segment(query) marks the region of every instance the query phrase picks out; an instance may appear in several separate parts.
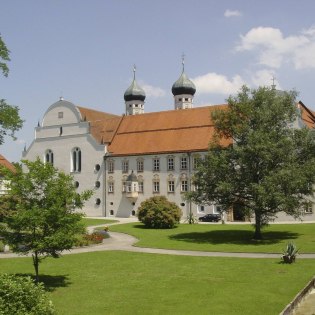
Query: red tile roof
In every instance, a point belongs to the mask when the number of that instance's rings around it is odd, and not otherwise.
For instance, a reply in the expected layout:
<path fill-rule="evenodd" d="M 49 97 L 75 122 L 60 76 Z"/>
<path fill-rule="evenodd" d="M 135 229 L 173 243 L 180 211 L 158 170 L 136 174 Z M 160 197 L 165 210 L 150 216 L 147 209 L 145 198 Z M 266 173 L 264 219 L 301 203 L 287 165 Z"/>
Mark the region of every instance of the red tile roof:
<path fill-rule="evenodd" d="M 121 120 L 123 116 L 119 116 L 82 107 L 77 107 L 79 110 L 83 119 L 90 122 L 90 131 L 92 135 L 98 143 L 111 143 L 112 139 L 115 134 Z"/>
<path fill-rule="evenodd" d="M 144 114 L 139 115 L 125 116 L 122 121 L 112 142 L 109 146 L 108 151 L 113 155 L 134 155 L 163 153 L 195 151 L 203 151 L 207 150 L 214 133 L 214 128 L 211 119 L 211 111 L 219 109 L 226 109 L 228 105 L 217 105 L 181 110 L 175 110 Z M 221 144 L 226 145 L 230 144 L 231 140 L 225 139 L 221 139 Z"/>
<path fill-rule="evenodd" d="M 0 165 L 3 166 L 8 169 L 12 171 L 15 171 L 15 168 L 13 164 L 8 161 L 5 157 L 0 154 Z"/>
<path fill-rule="evenodd" d="M 312 111 L 308 108 L 300 101 L 299 100 L 299 104 L 301 109 L 301 117 L 303 121 L 309 129 L 310 128 L 315 128 L 315 112 Z"/>

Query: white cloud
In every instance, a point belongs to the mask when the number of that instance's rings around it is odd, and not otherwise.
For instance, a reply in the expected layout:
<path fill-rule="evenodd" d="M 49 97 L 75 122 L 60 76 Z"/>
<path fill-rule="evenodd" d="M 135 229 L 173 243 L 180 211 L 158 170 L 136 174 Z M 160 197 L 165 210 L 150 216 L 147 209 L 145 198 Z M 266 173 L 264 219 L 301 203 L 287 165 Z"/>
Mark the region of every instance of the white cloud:
<path fill-rule="evenodd" d="M 241 43 L 236 47 L 236 51 L 253 51 L 258 52 L 258 63 L 273 68 L 280 68 L 285 63 L 292 63 L 296 69 L 301 69 L 310 67 L 315 69 L 315 62 L 314 58 L 315 48 L 315 26 L 303 31 L 298 35 L 290 36 L 285 37 L 279 29 L 268 27 L 259 27 L 251 29 L 247 34 L 241 36 Z"/>
<path fill-rule="evenodd" d="M 224 16 L 228 18 L 231 17 L 237 17 L 242 15 L 240 11 L 236 10 L 231 10 L 227 9 L 224 13 Z"/>
<path fill-rule="evenodd" d="M 143 89 L 145 92 L 147 97 L 153 97 L 157 98 L 162 97 L 166 95 L 166 92 L 161 88 L 152 86 L 148 84 L 143 83 L 139 85 L 143 88 Z"/>
<path fill-rule="evenodd" d="M 208 73 L 197 77 L 192 80 L 196 86 L 197 92 L 199 94 L 216 93 L 225 95 L 226 94 L 232 94 L 238 91 L 241 86 L 245 83 L 243 79 L 238 75 L 234 76 L 230 81 L 226 76 L 215 73 Z"/>
<path fill-rule="evenodd" d="M 272 84 L 275 84 L 277 89 L 280 89 L 281 91 L 281 87 L 275 76 L 275 71 L 270 69 L 264 69 L 256 72 L 252 75 L 251 80 L 252 84 L 256 87 L 263 86 L 267 86 L 271 87 Z M 273 83 L 273 79 L 274 77 L 274 81 Z"/>

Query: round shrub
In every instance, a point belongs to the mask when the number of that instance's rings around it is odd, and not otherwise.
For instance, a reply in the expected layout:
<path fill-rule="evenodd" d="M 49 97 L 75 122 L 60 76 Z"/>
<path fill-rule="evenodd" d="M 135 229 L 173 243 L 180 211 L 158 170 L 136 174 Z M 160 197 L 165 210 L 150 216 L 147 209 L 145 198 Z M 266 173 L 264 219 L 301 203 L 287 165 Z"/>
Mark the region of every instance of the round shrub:
<path fill-rule="evenodd" d="M 4 274 L 0 274 L 0 314 L 30 315 L 50 315 L 55 314 L 54 308 L 51 301 L 48 298 L 44 290 L 43 284 L 40 283 L 36 285 L 33 280 L 29 277 L 16 276 L 12 275 Z"/>
<path fill-rule="evenodd" d="M 173 202 L 168 201 L 166 197 L 162 196 L 158 196 L 156 197 L 152 197 L 142 202 L 137 212 L 137 216 L 139 220 L 147 227 L 152 228 L 174 228 L 175 225 L 179 223 L 182 215 L 181 209 Z"/>

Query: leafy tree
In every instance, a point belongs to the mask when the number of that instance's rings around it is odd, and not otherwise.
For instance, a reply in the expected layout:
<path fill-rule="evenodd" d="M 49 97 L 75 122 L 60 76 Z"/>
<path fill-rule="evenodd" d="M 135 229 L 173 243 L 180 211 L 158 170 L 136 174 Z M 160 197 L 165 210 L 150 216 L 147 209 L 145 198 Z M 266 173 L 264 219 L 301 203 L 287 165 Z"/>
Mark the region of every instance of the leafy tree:
<path fill-rule="evenodd" d="M 26 277 L 10 275 L 6 274 L 0 274 L 0 314 L 32 315 L 49 315 L 56 314 L 52 303 L 47 296 L 41 283 L 37 285 L 34 282 L 30 277 Z"/>
<path fill-rule="evenodd" d="M 227 210 L 235 206 L 241 207 L 247 213 L 255 218 L 255 228 L 254 239 L 261 239 L 261 228 L 276 217 L 277 213 L 281 211 L 295 217 L 300 217 L 302 208 L 308 203 L 306 196 L 312 196 L 315 179 L 315 143 L 314 132 L 306 128 L 294 128 L 295 124 L 299 118 L 299 113 L 295 102 L 296 92 L 280 92 L 267 88 L 259 88 L 253 91 L 244 86 L 237 95 L 228 99 L 229 107 L 225 110 L 215 111 L 212 115 L 216 133 L 204 161 L 200 161 L 199 167 L 195 175 L 194 182 L 197 191 L 189 193 L 187 197 L 197 203 L 206 203 L 215 202 Z M 230 139 L 234 143 L 226 147 L 219 144 L 222 138 Z"/>
<path fill-rule="evenodd" d="M 91 197 L 92 192 L 88 191 L 78 194 L 73 183 L 73 178 L 69 175 L 58 171 L 49 163 L 44 164 L 38 158 L 35 162 L 26 161 L 22 161 L 28 171 L 23 171 L 22 166 L 18 166 L 15 173 L 7 171 L 8 185 L 10 189 L 8 192 L 9 196 L 19 196 L 15 207 L 16 211 L 9 216 L 5 217 L 3 229 L 1 233 L 14 252 L 22 254 L 32 253 L 33 263 L 35 269 L 36 281 L 38 281 L 38 274 L 39 264 L 42 259 L 49 256 L 58 258 L 63 250 L 68 250 L 72 248 L 76 241 L 77 233 L 84 233 L 84 228 L 80 221 L 83 215 L 75 211 L 76 208 L 82 208 L 84 201 Z"/>
<path fill-rule="evenodd" d="M 4 141 L 4 137 L 7 135 L 15 139 L 14 133 L 23 127 L 23 120 L 19 116 L 19 109 L 17 106 L 13 106 L 6 103 L 5 99 L 0 99 L 0 146 Z M 8 77 L 9 69 L 6 63 L 8 61 L 10 61 L 9 54 L 10 53 L 0 35 L 0 69 L 5 77 Z"/>
<path fill-rule="evenodd" d="M 152 197 L 142 202 L 138 210 L 137 214 L 139 221 L 145 224 L 146 227 L 153 228 L 172 228 L 179 223 L 182 215 L 181 209 L 173 202 L 168 201 L 165 196 L 155 196 L 157 197 Z"/>
<path fill-rule="evenodd" d="M 1 37 L 0 35 L 0 68 L 3 74 L 3 75 L 7 77 L 9 72 L 9 69 L 6 63 L 8 61 L 10 61 L 10 59 L 9 55 L 10 51 L 9 51 Z"/>

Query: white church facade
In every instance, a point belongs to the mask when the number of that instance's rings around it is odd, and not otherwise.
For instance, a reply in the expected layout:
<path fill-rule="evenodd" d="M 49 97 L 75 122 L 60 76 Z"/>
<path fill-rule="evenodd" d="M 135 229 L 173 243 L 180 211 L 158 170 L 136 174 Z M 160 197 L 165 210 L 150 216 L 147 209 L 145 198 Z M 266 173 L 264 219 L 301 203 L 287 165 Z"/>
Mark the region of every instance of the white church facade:
<path fill-rule="evenodd" d="M 184 67 L 179 79 L 173 84 L 174 110 L 149 113 L 144 113 L 145 92 L 137 83 L 135 77 L 124 95 L 126 111 L 122 116 L 115 115 L 77 106 L 70 102 L 61 99 L 48 108 L 42 120 L 35 129 L 35 138 L 31 145 L 23 151 L 23 159 L 34 160 L 38 157 L 44 161 L 52 163 L 58 169 L 73 175 L 78 191 L 93 189 L 94 193 L 83 209 L 87 216 L 102 216 L 125 217 L 134 216 L 141 202 L 152 196 L 163 195 L 180 206 L 184 218 L 191 212 L 197 216 L 219 212 L 219 205 L 197 205 L 184 199 L 185 192 L 193 189 L 191 181 L 196 165 L 197 159 L 205 155 L 214 132 L 210 111 L 227 108 L 226 104 L 193 108 L 193 100 L 196 89 L 193 82 L 185 75 Z M 300 101 L 301 114 L 301 122 L 311 128 L 315 128 L 315 114 Z M 225 220 L 231 221 L 244 219 L 236 210 L 225 214 Z M 302 220 L 315 220 L 315 204 L 313 207 L 306 210 Z M 280 216 L 278 220 L 294 220 L 286 216 Z M 229 140 L 221 139 L 223 145 L 230 144 Z"/>

